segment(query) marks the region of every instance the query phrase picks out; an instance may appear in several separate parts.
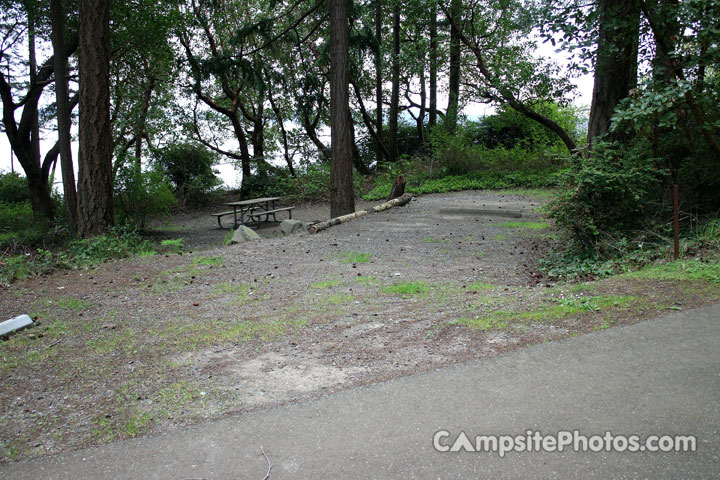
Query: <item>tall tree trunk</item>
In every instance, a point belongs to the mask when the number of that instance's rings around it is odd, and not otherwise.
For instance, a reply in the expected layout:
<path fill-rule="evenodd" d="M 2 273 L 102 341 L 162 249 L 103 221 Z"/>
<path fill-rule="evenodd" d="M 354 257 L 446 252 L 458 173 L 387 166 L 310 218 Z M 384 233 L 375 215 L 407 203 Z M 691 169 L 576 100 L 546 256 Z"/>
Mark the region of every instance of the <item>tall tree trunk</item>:
<path fill-rule="evenodd" d="M 80 102 L 79 130 L 78 233 L 81 238 L 104 233 L 114 222 L 112 172 L 112 144 L 110 120 L 109 53 L 109 0 L 79 0 L 79 90 Z"/>
<path fill-rule="evenodd" d="M 268 90 L 268 98 L 272 109 L 275 115 L 278 126 L 280 130 L 283 147 L 284 157 L 290 173 L 293 177 L 297 177 L 289 150 L 289 146 L 288 137 L 283 118 L 282 113 L 274 99 L 271 86 Z"/>
<path fill-rule="evenodd" d="M 376 161 L 378 166 L 382 163 L 384 156 L 383 150 L 386 148 L 382 145 L 383 137 L 383 98 L 382 75 L 383 57 L 382 44 L 383 0 L 376 0 L 375 11 L 375 34 L 378 49 L 375 60 L 375 82 L 376 104 L 376 110 L 375 129 L 377 138 L 376 141 Z"/>
<path fill-rule="evenodd" d="M 450 65 L 449 78 L 448 106 L 446 116 L 448 129 L 450 133 L 454 133 L 456 129 L 458 112 L 460 88 L 460 59 L 461 61 L 460 38 L 457 23 L 461 21 L 462 7 L 461 0 L 451 0 L 451 15 L 454 20 L 451 24 L 450 31 L 450 40 L 449 61 Z"/>
<path fill-rule="evenodd" d="M 52 45 L 53 45 L 55 76 L 58 136 L 63 183 L 64 197 L 69 229 L 74 237 L 77 233 L 78 218 L 77 203 L 77 196 L 71 148 L 71 113 L 68 96 L 67 61 L 64 55 L 64 15 L 62 0 L 51 0 Z"/>
<path fill-rule="evenodd" d="M 394 0 L 393 5 L 393 42 L 391 83 L 392 81 L 391 94 L 391 100 L 389 113 L 388 138 L 388 149 L 391 162 L 396 162 L 399 156 L 398 143 L 398 127 L 399 105 L 399 77 L 400 67 L 399 63 L 400 45 L 400 7 L 399 0 Z"/>
<path fill-rule="evenodd" d="M 430 17 L 429 44 L 429 111 L 428 126 L 431 131 L 437 122 L 437 69 L 438 65 L 437 60 L 438 41 L 437 36 L 437 0 L 432 0 L 431 6 Z"/>
<path fill-rule="evenodd" d="M 28 50 L 29 72 L 30 81 L 31 85 L 36 85 L 37 80 L 36 40 L 35 17 L 35 6 L 28 6 Z M 31 135 L 30 136 L 33 155 L 39 162 L 40 156 L 40 143 L 39 120 L 38 110 L 34 110 L 32 117 Z M 52 189 L 51 184 L 49 189 Z"/>
<path fill-rule="evenodd" d="M 423 69 L 420 75 L 420 103 L 419 112 L 418 116 L 416 120 L 416 124 L 418 133 L 418 138 L 421 145 L 425 144 L 425 137 L 424 126 L 426 110 L 426 97 L 427 95 L 426 88 L 425 69 L 423 64 Z"/>
<path fill-rule="evenodd" d="M 330 47 L 331 139 L 331 184 L 330 188 L 331 208 L 331 217 L 337 217 L 354 212 L 355 208 L 354 201 L 351 133 L 349 103 L 349 0 L 330 0 Z"/>
<path fill-rule="evenodd" d="M 599 14 L 599 34 L 597 44 L 593 93 L 588 128 L 588 140 L 590 148 L 595 138 L 608 132 L 611 118 L 618 103 L 629 95 L 630 90 L 637 85 L 637 61 L 639 34 L 640 8 L 639 0 L 600 0 L 598 4 Z"/>
<path fill-rule="evenodd" d="M 34 215 L 53 219 L 55 211 L 55 206 L 51 199 L 52 186 L 48 182 L 48 178 L 39 171 L 26 172 L 31 196 Z M 37 69 L 36 50 L 35 7 L 26 3 L 26 7 L 28 14 L 28 61 L 30 84 L 37 85 Z M 40 151 L 39 117 L 37 107 L 31 114 L 29 138 L 31 142 L 26 147 L 33 164 L 39 166 L 41 162 Z"/>

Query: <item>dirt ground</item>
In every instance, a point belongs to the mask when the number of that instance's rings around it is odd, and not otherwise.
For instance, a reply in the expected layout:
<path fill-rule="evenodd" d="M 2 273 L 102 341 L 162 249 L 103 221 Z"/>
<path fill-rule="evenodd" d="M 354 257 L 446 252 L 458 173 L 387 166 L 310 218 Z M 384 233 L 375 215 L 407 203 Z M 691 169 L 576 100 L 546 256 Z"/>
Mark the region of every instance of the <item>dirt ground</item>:
<path fill-rule="evenodd" d="M 89 271 L 65 271 L 16 283 L 0 293 L 0 319 L 27 313 L 41 324 L 0 344 L 2 387 L 0 394 L 0 461 L 16 460 L 171 429 L 193 422 L 290 402 L 364 384 L 496 354 L 528 345 L 636 321 L 662 311 L 706 304 L 720 298 L 718 286 L 616 277 L 596 282 L 557 285 L 544 280 L 537 270 L 537 260 L 557 236 L 537 211 L 546 197 L 514 193 L 465 192 L 417 197 L 410 204 L 339 225 L 314 235 L 304 233 L 283 238 L 276 225 L 258 229 L 263 240 L 228 246 L 209 209 L 175 216 L 155 222 L 155 238 L 183 238 L 184 253 L 143 257 L 108 263 Z M 307 205 L 296 208 L 293 218 L 312 222 L 329 218 L 328 205 Z"/>

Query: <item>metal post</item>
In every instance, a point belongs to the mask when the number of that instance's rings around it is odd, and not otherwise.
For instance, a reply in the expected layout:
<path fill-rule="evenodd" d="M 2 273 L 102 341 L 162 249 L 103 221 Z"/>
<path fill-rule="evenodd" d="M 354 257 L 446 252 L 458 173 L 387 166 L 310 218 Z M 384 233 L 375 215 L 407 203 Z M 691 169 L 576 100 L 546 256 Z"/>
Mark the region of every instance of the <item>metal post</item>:
<path fill-rule="evenodd" d="M 679 257 L 679 189 L 677 184 L 673 184 L 674 208 L 674 258 L 676 261 Z"/>

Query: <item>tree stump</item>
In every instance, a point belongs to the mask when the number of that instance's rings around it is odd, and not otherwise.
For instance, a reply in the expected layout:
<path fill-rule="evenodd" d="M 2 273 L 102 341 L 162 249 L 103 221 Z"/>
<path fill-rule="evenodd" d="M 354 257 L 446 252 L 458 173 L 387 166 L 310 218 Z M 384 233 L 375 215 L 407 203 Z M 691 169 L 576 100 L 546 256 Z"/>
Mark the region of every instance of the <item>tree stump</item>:
<path fill-rule="evenodd" d="M 386 200 L 387 201 L 400 197 L 404 194 L 404 191 L 406 182 L 404 176 L 398 176 L 395 181 L 390 193 Z"/>

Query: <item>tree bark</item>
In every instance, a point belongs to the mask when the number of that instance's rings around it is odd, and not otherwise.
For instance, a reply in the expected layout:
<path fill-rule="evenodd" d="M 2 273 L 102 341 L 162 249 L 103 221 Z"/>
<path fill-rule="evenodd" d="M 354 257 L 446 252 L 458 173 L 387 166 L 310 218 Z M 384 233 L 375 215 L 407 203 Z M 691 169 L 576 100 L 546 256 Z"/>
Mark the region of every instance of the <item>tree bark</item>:
<path fill-rule="evenodd" d="M 352 144 L 349 103 L 349 0 L 330 0 L 330 44 L 331 142 L 331 184 L 330 188 L 331 206 L 331 217 L 337 217 L 351 213 L 355 211 L 353 182 Z"/>
<path fill-rule="evenodd" d="M 450 24 L 450 38 L 449 61 L 450 65 L 449 78 L 448 105 L 446 117 L 446 123 L 448 127 L 448 131 L 453 134 L 456 130 L 460 90 L 460 61 L 461 57 L 460 42 L 460 38 L 458 28 L 458 24 L 461 20 L 462 7 L 461 0 L 451 0 L 451 15 L 454 21 Z"/>
<path fill-rule="evenodd" d="M 79 116 L 78 233 L 80 237 L 88 237 L 104 233 L 114 222 L 112 174 L 112 145 L 110 119 L 109 44 L 109 9 L 108 0 L 79 0 L 79 89 L 80 105 Z"/>
<path fill-rule="evenodd" d="M 588 128 L 588 143 L 590 148 L 595 138 L 608 132 L 611 118 L 618 103 L 629 95 L 630 90 L 637 85 L 637 59 L 639 35 L 640 7 L 638 0 L 602 0 L 598 2 L 599 16 L 599 34 L 597 44 L 593 93 Z"/>
<path fill-rule="evenodd" d="M 64 198 L 69 228 L 71 235 L 76 236 L 78 223 L 77 196 L 71 148 L 71 112 L 68 95 L 67 60 L 63 54 L 64 48 L 64 34 L 65 14 L 63 10 L 62 0 L 51 0 L 52 39 L 55 75 L 58 134 L 59 150 L 63 183 Z"/>
<path fill-rule="evenodd" d="M 387 150 L 383 144 L 383 99 L 382 76 L 383 55 L 382 48 L 382 19 L 383 9 L 382 10 L 383 0 L 376 0 L 375 21 L 375 33 L 378 51 L 377 50 L 375 61 L 375 71 L 376 117 L 375 121 L 376 143 L 377 150 L 376 155 L 377 166 L 381 164 L 385 155 L 387 155 Z"/>
<path fill-rule="evenodd" d="M 437 42 L 437 0 L 432 0 L 431 6 L 430 17 L 429 44 L 429 110 L 428 127 L 431 131 L 437 122 Z"/>
<path fill-rule="evenodd" d="M 400 9 L 399 0 L 394 0 L 393 5 L 393 40 L 391 86 L 391 97 L 388 126 L 388 140 L 387 145 L 391 162 L 396 162 L 399 156 L 398 141 L 398 127 L 399 105 L 399 79 L 400 67 L 399 63 L 400 47 Z"/>

